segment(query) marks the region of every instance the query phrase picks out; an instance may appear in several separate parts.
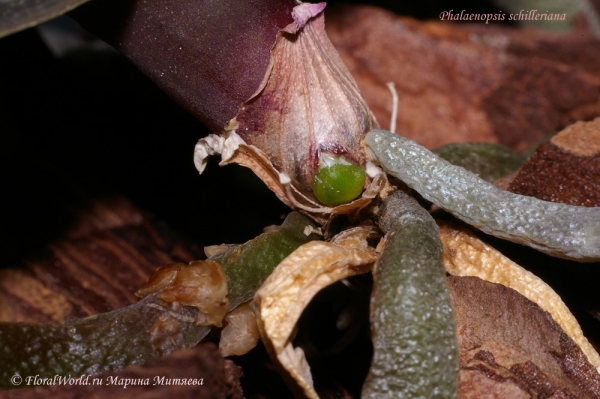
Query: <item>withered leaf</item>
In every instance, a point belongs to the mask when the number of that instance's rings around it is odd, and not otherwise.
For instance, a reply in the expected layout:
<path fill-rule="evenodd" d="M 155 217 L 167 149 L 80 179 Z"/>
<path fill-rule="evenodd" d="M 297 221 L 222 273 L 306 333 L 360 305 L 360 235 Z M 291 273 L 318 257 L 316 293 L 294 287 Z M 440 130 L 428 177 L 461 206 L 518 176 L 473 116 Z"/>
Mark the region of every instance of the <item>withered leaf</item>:
<path fill-rule="evenodd" d="M 168 304 L 192 306 L 198 308 L 197 325 L 213 325 L 221 327 L 223 319 L 229 308 L 227 276 L 218 262 L 207 260 L 191 261 L 188 265 L 183 263 L 161 266 L 150 278 L 147 284 L 136 292 L 137 296 L 143 298 L 154 293 L 158 293 L 157 297 Z"/>
<path fill-rule="evenodd" d="M 377 257 L 375 249 L 368 246 L 366 240 L 370 233 L 370 229 L 358 227 L 344 231 L 333 238 L 331 242 L 320 242 L 314 241 L 303 245 L 282 261 L 257 292 L 254 300 L 258 324 L 262 339 L 273 360 L 278 364 L 291 389 L 310 398 L 319 399 L 314 389 L 310 370 L 301 348 L 293 348 L 292 343 L 294 328 L 302 312 L 315 294 L 323 288 L 339 280 L 370 270 Z"/>
<path fill-rule="evenodd" d="M 450 276 L 447 281 L 455 313 L 460 349 L 461 368 L 459 386 L 459 398 L 476 398 L 480 399 L 497 398 L 600 398 L 600 374 L 588 361 L 577 345 L 564 333 L 547 312 L 515 291 L 499 284 L 494 284 L 475 277 L 462 277 Z"/>
<path fill-rule="evenodd" d="M 444 249 L 444 265 L 448 273 L 458 276 L 474 276 L 490 282 L 500 284 L 516 291 L 548 312 L 554 320 L 562 329 L 581 349 L 586 356 L 589 362 L 600 370 L 600 356 L 585 337 L 577 321 L 559 296 L 549 285 L 533 274 L 515 263 L 465 229 L 458 229 L 449 224 L 440 222 L 440 236 Z"/>
<path fill-rule="evenodd" d="M 82 211 L 81 216 L 67 233 L 65 238 L 52 243 L 41 256 L 24 261 L 22 265 L 4 269 L 0 275 L 0 301 L 3 305 L 0 321 L 59 322 L 114 310 L 137 302 L 134 292 L 145 283 L 158 265 L 201 258 L 201 250 L 185 242 L 163 225 L 147 218 L 127 201 L 121 198 L 107 198 L 90 203 L 90 207 Z"/>
<path fill-rule="evenodd" d="M 249 303 L 244 303 L 226 315 L 225 320 L 227 324 L 225 328 L 221 331 L 221 337 L 219 343 L 219 350 L 223 356 L 238 355 L 242 355 L 246 353 L 256 346 L 260 337 L 254 311 Z"/>

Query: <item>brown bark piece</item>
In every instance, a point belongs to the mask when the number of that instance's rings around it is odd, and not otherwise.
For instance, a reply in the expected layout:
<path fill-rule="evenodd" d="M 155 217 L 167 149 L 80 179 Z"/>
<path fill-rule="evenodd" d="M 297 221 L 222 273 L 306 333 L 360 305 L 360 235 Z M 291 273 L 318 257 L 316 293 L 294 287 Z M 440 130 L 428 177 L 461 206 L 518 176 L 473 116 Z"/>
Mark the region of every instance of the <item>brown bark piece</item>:
<path fill-rule="evenodd" d="M 590 122 L 578 122 L 564 129 L 548 143 L 542 144 L 534 153 L 527 163 L 522 166 L 509 186 L 509 191 L 519 194 L 536 197 L 543 200 L 591 207 L 600 205 L 600 117 Z"/>
<path fill-rule="evenodd" d="M 589 122 L 577 122 L 567 127 L 551 139 L 551 143 L 559 147 L 565 151 L 574 155 L 585 157 L 591 157 L 600 154 L 600 118 L 597 118 Z"/>
<path fill-rule="evenodd" d="M 560 129 L 578 119 L 588 119 L 599 115 L 600 71 L 597 66 L 600 52 L 600 42 L 581 32 L 564 35 L 556 35 L 536 30 L 493 26 L 480 23 L 458 24 L 445 21 L 421 22 L 372 7 L 362 6 L 347 6 L 333 10 L 327 17 L 327 32 L 355 79 L 383 129 L 389 127 L 392 104 L 391 97 L 384 83 L 394 81 L 399 95 L 398 133 L 430 148 L 452 142 L 478 141 L 504 144 L 521 151 L 549 133 Z M 556 48 L 560 56 L 550 56 L 549 50 Z"/>
<path fill-rule="evenodd" d="M 454 309 L 460 348 L 460 372 L 459 398 L 466 398 L 600 398 L 600 373 L 588 363 L 580 349 L 567 336 L 547 313 L 515 291 L 501 285 L 490 283 L 475 277 L 459 277 L 449 276 L 448 284 Z"/>
<path fill-rule="evenodd" d="M 129 201 L 121 197 L 105 197 L 91 200 L 87 206 L 78 212 L 76 218 L 66 233 L 67 238 L 78 238 L 85 237 L 95 232 L 124 227 L 129 226 L 139 226 L 147 219 L 140 210 L 135 208 Z"/>
<path fill-rule="evenodd" d="M 84 317 L 113 310 L 137 302 L 134 292 L 145 284 L 158 266 L 182 261 L 186 262 L 204 257 L 200 249 L 187 244 L 165 226 L 145 217 L 127 201 L 120 199 L 109 199 L 96 203 L 82 214 L 80 219 L 66 236 L 79 238 L 66 238 L 49 245 L 42 257 L 24 262 L 21 266 L 0 270 L 0 301 L 3 305 L 0 314 L 0 321 L 61 322 L 68 319 Z"/>
<path fill-rule="evenodd" d="M 89 376 L 84 379 L 90 385 L 56 385 L 0 392 L 0 399 L 26 399 L 30 398 L 65 399 L 85 398 L 146 399 L 176 398 L 181 399 L 225 399 L 244 398 L 239 380 L 242 375 L 241 370 L 232 361 L 223 359 L 213 344 L 205 344 L 195 348 L 175 353 L 168 357 L 152 361 L 142 366 L 133 366 L 120 371 Z M 195 384 L 188 379 L 202 379 L 202 385 Z M 93 380 L 102 381 L 102 385 L 93 385 Z M 182 383 L 183 378 L 188 381 Z M 123 387 L 128 380 L 128 385 Z"/>

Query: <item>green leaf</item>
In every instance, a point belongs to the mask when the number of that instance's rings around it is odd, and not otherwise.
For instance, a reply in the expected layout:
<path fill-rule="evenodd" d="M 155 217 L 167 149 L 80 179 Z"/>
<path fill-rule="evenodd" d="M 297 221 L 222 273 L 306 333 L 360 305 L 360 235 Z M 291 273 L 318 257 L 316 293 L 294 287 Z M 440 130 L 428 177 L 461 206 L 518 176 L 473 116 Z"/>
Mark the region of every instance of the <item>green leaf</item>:
<path fill-rule="evenodd" d="M 379 227 L 388 235 L 387 242 L 374 268 L 373 277 L 374 282 L 371 300 L 371 328 L 374 353 L 370 371 L 363 388 L 361 399 L 426 398 L 452 399 L 457 397 L 459 366 L 459 349 L 455 332 L 456 328 L 452 307 L 446 284 L 446 275 L 443 264 L 443 248 L 436 223 L 429 213 L 412 198 L 398 190 L 385 199 L 380 209 Z"/>
<path fill-rule="evenodd" d="M 460 144 L 447 144 L 431 151 L 454 165 L 460 166 L 476 174 L 482 179 L 489 182 L 493 182 L 498 179 L 509 175 L 518 170 L 521 165 L 526 161 L 526 157 L 516 153 L 508 148 L 501 145 L 484 143 L 464 143 Z"/>

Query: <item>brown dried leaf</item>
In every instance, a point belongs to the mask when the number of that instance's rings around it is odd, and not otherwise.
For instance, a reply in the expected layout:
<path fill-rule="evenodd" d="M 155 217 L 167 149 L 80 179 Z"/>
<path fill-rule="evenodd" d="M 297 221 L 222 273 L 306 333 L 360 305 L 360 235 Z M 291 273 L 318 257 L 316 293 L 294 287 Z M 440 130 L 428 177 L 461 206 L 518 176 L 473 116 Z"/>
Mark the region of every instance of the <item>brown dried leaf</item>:
<path fill-rule="evenodd" d="M 444 265 L 448 273 L 458 276 L 475 276 L 487 281 L 503 285 L 516 291 L 548 312 L 554 320 L 562 329 L 581 349 L 590 363 L 600 370 L 600 356 L 585 337 L 577 321 L 559 296 L 553 291 L 551 287 L 536 276 L 510 260 L 496 250 L 477 238 L 474 234 L 464 229 L 457 229 L 446 223 L 439 222 L 440 230 L 440 237 L 444 247 Z"/>
<path fill-rule="evenodd" d="M 459 399 L 524 398 L 541 398 L 596 399 L 600 397 L 600 374 L 586 359 L 580 348 L 566 335 L 547 312 L 512 289 L 473 277 L 463 277 L 449 276 L 448 283 L 457 325 L 457 332 L 460 348 L 460 364 Z"/>
<path fill-rule="evenodd" d="M 121 197 L 105 197 L 103 198 L 97 198 L 89 202 L 86 208 L 82 209 L 79 213 L 77 218 L 66 234 L 68 238 L 78 238 L 87 236 L 95 232 L 113 229 L 128 226 L 140 226 L 145 220 L 143 213 L 127 200 Z"/>
<path fill-rule="evenodd" d="M 366 239 L 371 233 L 370 229 L 357 227 L 340 233 L 330 242 L 320 242 L 314 241 L 303 245 L 281 262 L 257 292 L 254 300 L 258 324 L 262 339 L 273 360 L 277 363 L 292 390 L 311 398 L 319 398 L 313 386 L 309 367 L 300 348 L 293 348 L 292 343 L 294 328 L 302 312 L 316 293 L 332 283 L 351 276 L 369 271 L 378 256 L 375 249 L 368 246 Z"/>
<path fill-rule="evenodd" d="M 3 269 L 0 275 L 0 302 L 2 306 L 0 321 L 59 322 L 114 310 L 134 303 L 138 300 L 133 293 L 149 279 L 157 265 L 191 260 L 203 256 L 200 250 L 182 240 L 163 225 L 148 219 L 127 201 L 119 198 L 106 198 L 100 201 L 94 201 L 88 209 L 84 210 L 74 227 L 66 233 L 67 238 L 52 243 L 40 257 L 28 260 L 14 267 Z"/>
<path fill-rule="evenodd" d="M 551 143 L 572 154 L 583 157 L 591 157 L 600 154 L 600 118 L 597 118 L 589 122 L 584 122 L 580 121 L 568 126 L 551 139 Z"/>
<path fill-rule="evenodd" d="M 65 296 L 50 289 L 30 275 L 20 270 L 10 269 L 0 270 L 0 286 L 4 295 L 11 296 L 26 303 L 44 315 L 44 317 L 48 317 L 54 322 L 63 322 L 72 311 L 72 306 Z M 8 302 L 1 307 L 4 315 L 0 314 L 0 321 L 11 321 L 16 319 L 15 315 L 8 311 L 12 310 Z"/>

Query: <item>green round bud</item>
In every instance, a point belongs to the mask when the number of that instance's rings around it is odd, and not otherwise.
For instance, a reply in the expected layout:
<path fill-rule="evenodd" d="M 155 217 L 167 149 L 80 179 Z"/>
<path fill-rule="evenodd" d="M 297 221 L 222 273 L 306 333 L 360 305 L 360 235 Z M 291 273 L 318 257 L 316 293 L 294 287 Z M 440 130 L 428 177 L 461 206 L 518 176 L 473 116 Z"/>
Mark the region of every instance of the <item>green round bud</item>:
<path fill-rule="evenodd" d="M 319 201 L 328 206 L 334 206 L 347 203 L 361 195 L 366 178 L 365 172 L 359 165 L 346 161 L 343 157 L 334 156 L 330 154 L 322 153 L 320 159 L 320 167 L 313 180 L 313 192 Z"/>

